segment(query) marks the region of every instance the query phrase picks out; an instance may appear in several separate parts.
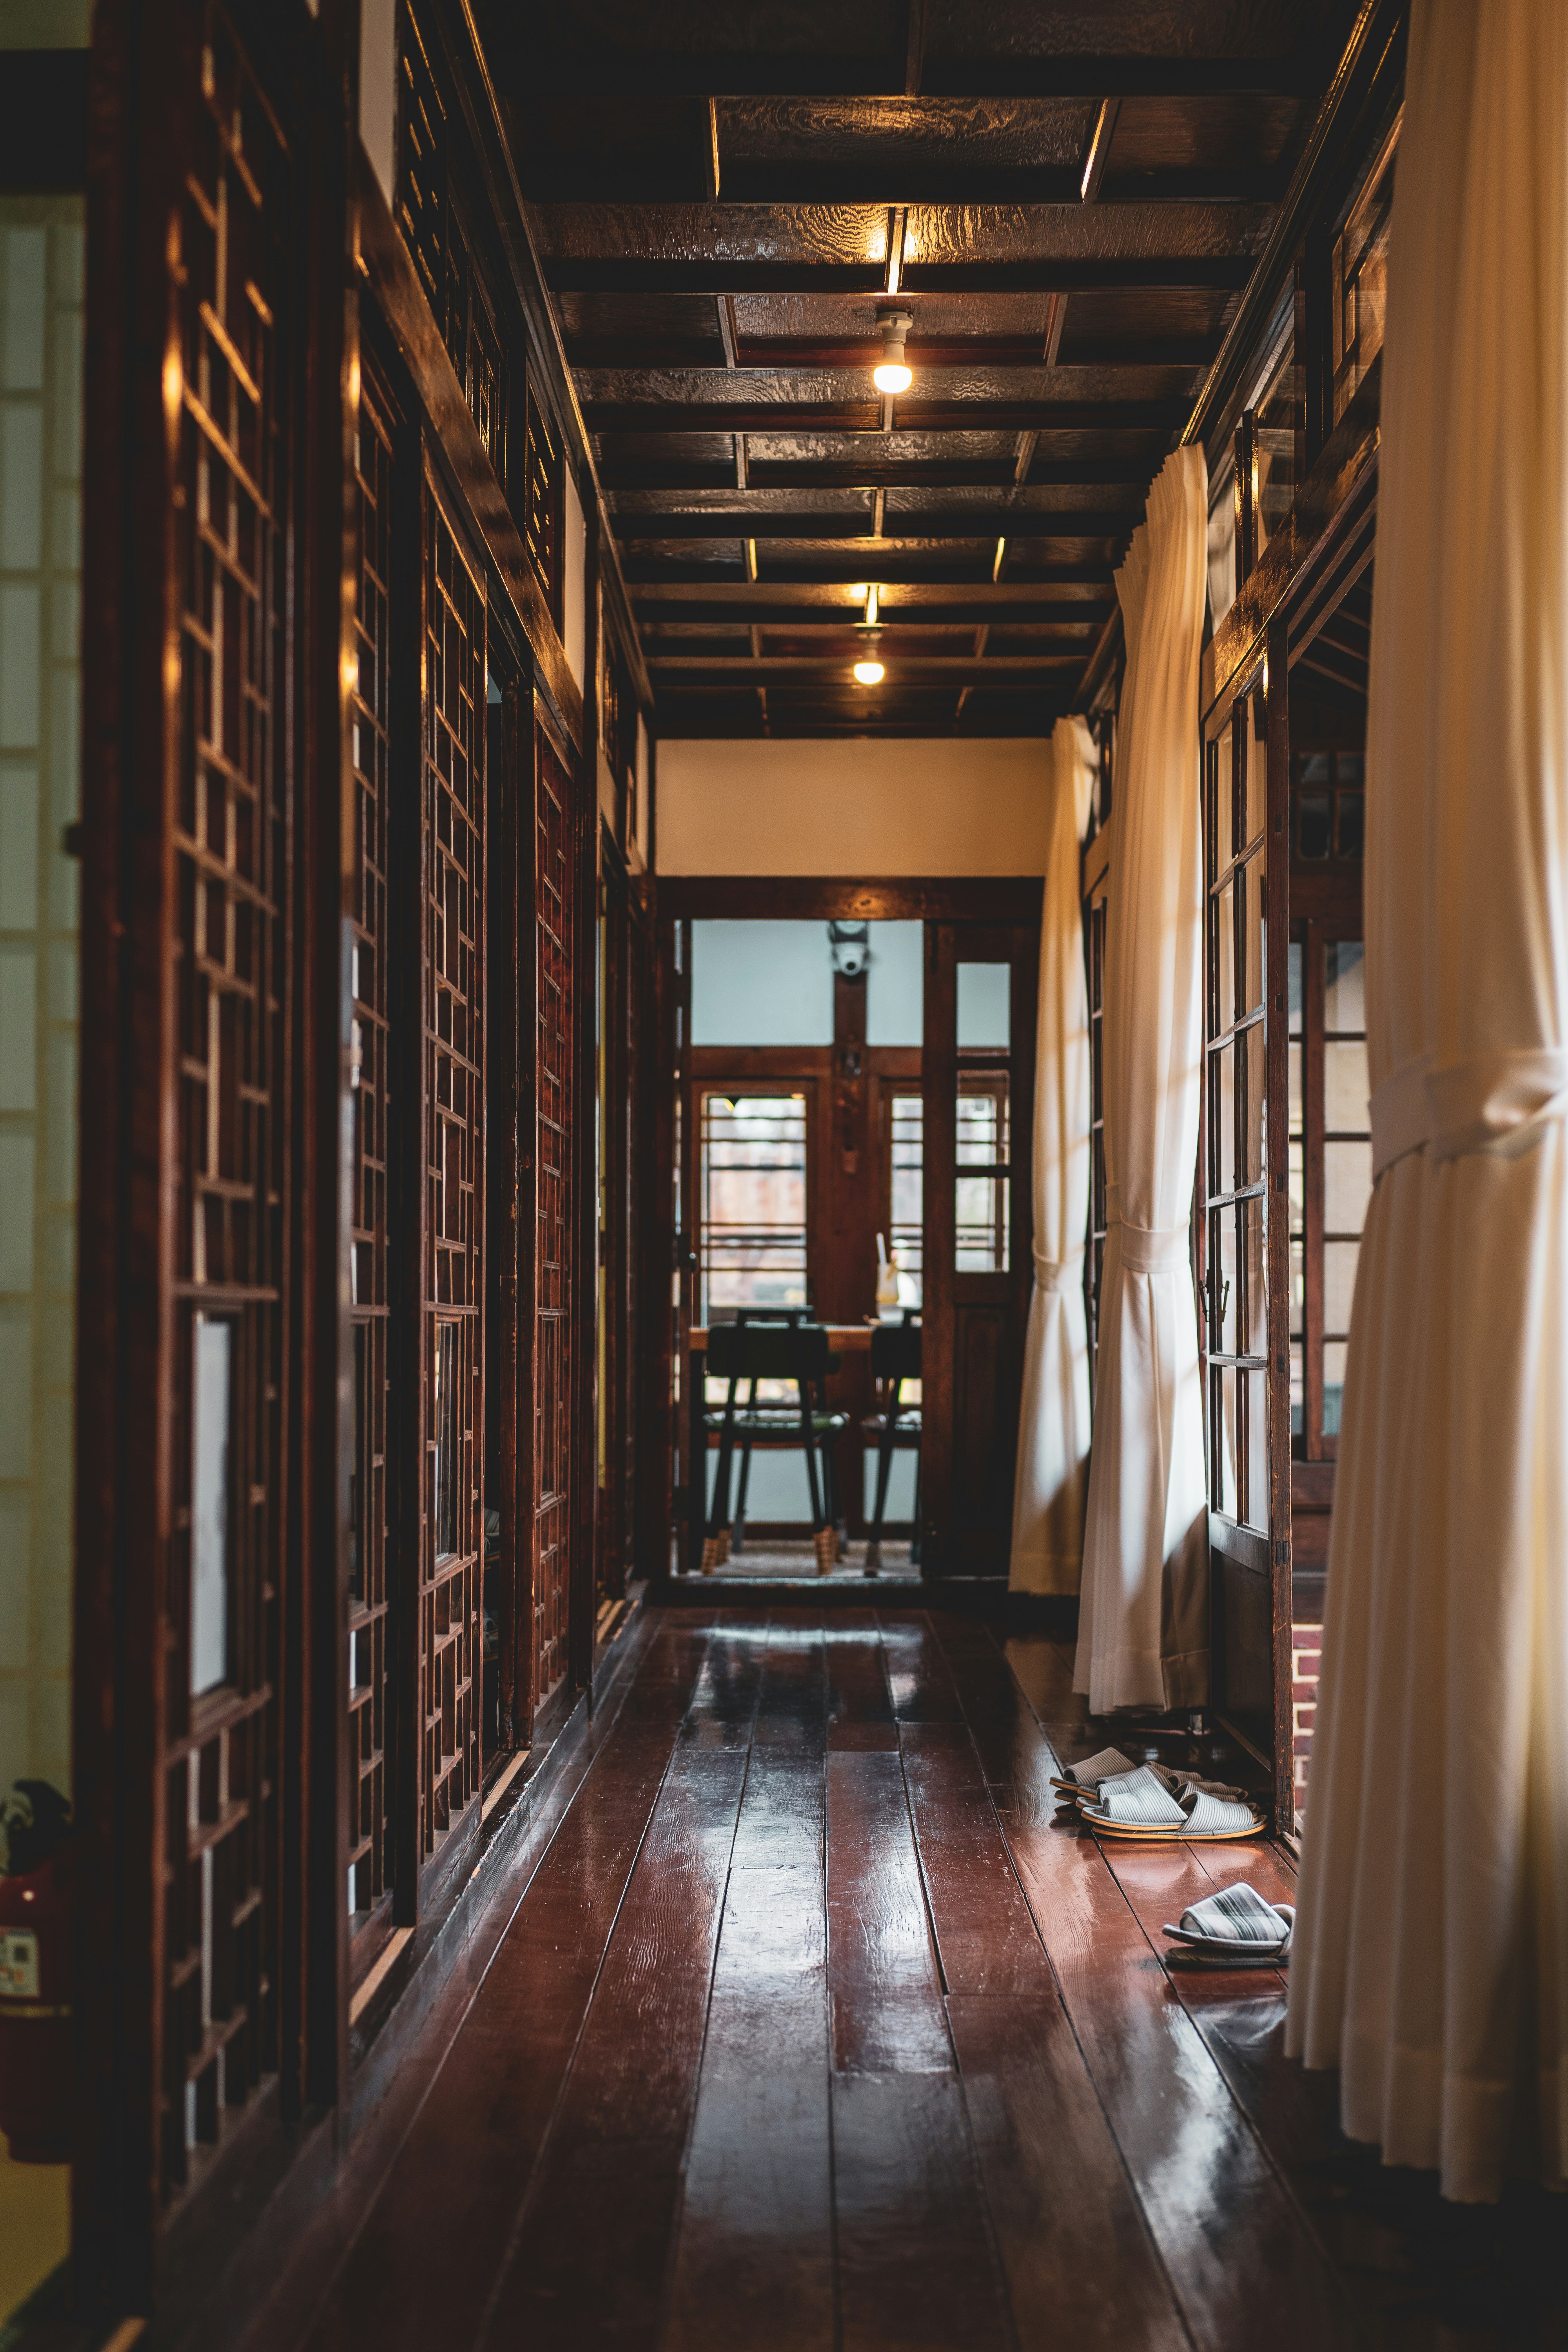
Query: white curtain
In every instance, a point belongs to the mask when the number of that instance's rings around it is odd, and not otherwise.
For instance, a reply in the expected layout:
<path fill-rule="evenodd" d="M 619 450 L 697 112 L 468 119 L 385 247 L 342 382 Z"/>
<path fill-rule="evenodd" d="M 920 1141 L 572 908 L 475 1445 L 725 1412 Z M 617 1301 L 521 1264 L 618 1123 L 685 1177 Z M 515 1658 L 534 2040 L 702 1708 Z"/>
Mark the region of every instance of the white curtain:
<path fill-rule="evenodd" d="M 1374 1178 L 1353 1307 L 1287 2045 L 1314 2066 L 1341 2066 L 1344 2128 L 1394 2162 L 1438 2168 L 1449 2198 L 1490 2200 L 1512 2169 L 1562 2177 L 1568 2143 L 1568 10 L 1560 0 L 1415 0 L 1391 241 L 1368 736 L 1367 974 Z"/>
<path fill-rule="evenodd" d="M 1114 806 L 1116 839 L 1105 945 L 1104 1088 L 1110 1223 L 1100 1301 L 1098 1363 L 1075 1688 L 1088 1691 L 1095 1713 L 1123 1706 L 1182 1706 L 1208 1695 L 1206 1501 L 1197 1317 L 1188 1242 L 1198 1134 L 1202 1041 L 1202 903 L 1198 695 L 1206 577 L 1206 472 L 1202 450 L 1193 446 L 1167 458 L 1117 582 L 1129 651 L 1119 719 Z"/>
<path fill-rule="evenodd" d="M 1079 1588 L 1089 1427 L 1089 1393 L 1083 1275 L 1090 1175 L 1091 1109 L 1089 1017 L 1079 883 L 1079 849 L 1088 823 L 1095 769 L 1094 741 L 1081 718 L 1058 719 L 1050 741 L 1052 805 L 1041 920 L 1032 1184 L 1035 1277 L 1029 1313 L 1016 1482 L 1010 1571 L 1011 1590 L 1045 1594 L 1075 1594 Z"/>

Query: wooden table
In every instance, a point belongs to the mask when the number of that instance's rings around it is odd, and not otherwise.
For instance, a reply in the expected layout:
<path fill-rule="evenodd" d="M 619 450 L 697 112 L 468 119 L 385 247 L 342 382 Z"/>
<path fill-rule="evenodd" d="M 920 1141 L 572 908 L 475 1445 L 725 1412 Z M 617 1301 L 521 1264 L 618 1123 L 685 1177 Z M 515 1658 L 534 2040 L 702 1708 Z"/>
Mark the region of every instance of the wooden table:
<path fill-rule="evenodd" d="M 868 1352 L 873 1331 L 879 1327 L 867 1322 L 851 1325 L 826 1325 L 831 1349 L 842 1352 Z M 692 1327 L 689 1335 L 690 1349 L 695 1353 L 704 1353 L 708 1348 L 709 1327 Z"/>

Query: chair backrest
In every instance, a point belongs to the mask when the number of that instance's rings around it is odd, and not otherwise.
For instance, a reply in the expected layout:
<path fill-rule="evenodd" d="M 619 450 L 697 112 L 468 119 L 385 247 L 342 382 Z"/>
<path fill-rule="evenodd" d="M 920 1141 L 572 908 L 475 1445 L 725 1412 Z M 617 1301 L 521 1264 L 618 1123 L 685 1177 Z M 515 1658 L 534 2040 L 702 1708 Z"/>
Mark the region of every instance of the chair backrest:
<path fill-rule="evenodd" d="M 918 1323 L 907 1322 L 896 1326 L 881 1325 L 872 1331 L 869 1361 L 873 1379 L 879 1382 L 921 1377 L 921 1326 Z"/>
<path fill-rule="evenodd" d="M 706 1370 L 710 1376 L 729 1380 L 768 1379 L 816 1381 L 825 1377 L 830 1367 L 828 1335 L 822 1324 L 769 1322 L 712 1325 L 709 1330 Z"/>

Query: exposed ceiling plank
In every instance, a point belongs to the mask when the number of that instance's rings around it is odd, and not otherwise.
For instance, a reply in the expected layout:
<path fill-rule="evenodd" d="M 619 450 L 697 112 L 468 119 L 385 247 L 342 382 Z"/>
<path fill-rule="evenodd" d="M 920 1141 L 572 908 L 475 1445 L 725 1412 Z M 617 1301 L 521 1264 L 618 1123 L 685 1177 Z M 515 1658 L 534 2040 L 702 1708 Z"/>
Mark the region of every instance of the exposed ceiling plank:
<path fill-rule="evenodd" d="M 761 685 L 778 687 L 847 681 L 849 656 L 826 658 L 763 656 L 759 660 L 749 653 L 727 659 L 710 655 L 669 656 L 654 646 L 645 656 L 655 680 L 665 676 L 686 691 L 700 684 L 719 688 Z M 959 685 L 980 676 L 984 683 L 1007 690 L 1031 688 L 1082 667 L 1082 649 L 1057 655 L 986 656 L 925 656 L 902 662 L 892 653 L 885 659 L 886 687 Z"/>
<path fill-rule="evenodd" d="M 991 460 L 891 459 L 869 453 L 864 462 L 748 459 L 746 484 L 752 489 L 858 489 L 926 488 L 1009 488 L 1020 482 L 1030 487 L 1133 487 L 1142 495 L 1160 463 L 1121 458 L 1041 459 L 1037 455 L 1037 434 L 1024 434 L 1019 442 L 1030 446 L 1026 472 L 1019 473 L 1020 457 Z M 606 462 L 600 467 L 601 484 L 608 493 L 638 491 L 679 493 L 730 488 L 731 468 L 720 464 Z M 879 452 L 879 444 L 868 438 L 868 452 Z"/>
<path fill-rule="evenodd" d="M 748 257 L 673 257 L 658 254 L 583 255 L 554 253 L 544 262 L 548 283 L 557 293 L 732 295 L 753 298 L 802 293 L 886 294 L 886 261 L 810 261 Z M 943 262 L 904 262 L 900 290 L 903 292 L 1008 293 L 1241 290 L 1252 276 L 1253 257 L 1243 252 L 1219 254 L 1001 258 Z"/>
<path fill-rule="evenodd" d="M 899 513 L 879 519 L 875 511 L 860 514 L 814 510 L 794 513 L 753 509 L 742 512 L 640 510 L 613 514 L 612 526 L 617 540 L 787 539 L 792 540 L 984 540 L 994 536 L 997 518 L 1005 512 L 1014 540 L 1101 540 L 1129 533 L 1143 517 L 1142 506 L 1079 511 L 1021 509 Z"/>
<path fill-rule="evenodd" d="M 721 202 L 733 205 L 977 206 L 1069 204 L 1081 201 L 1081 172 L 1069 165 L 992 165 L 900 159 L 851 163 L 825 159 L 727 163 Z M 679 155 L 606 157 L 595 152 L 558 159 L 548 152 L 535 158 L 528 176 L 531 194 L 542 203 L 668 205 L 689 200 L 691 172 Z M 1259 205 L 1278 201 L 1285 187 L 1280 173 L 1269 166 L 1235 166 L 1215 162 L 1130 173 L 1098 190 L 1100 201 L 1114 204 Z"/>
<path fill-rule="evenodd" d="M 882 587 L 986 587 L 992 584 L 990 556 L 960 563 L 949 558 L 913 559 L 878 549 L 872 567 Z M 759 580 L 759 572 L 710 562 L 700 563 L 627 555 L 621 565 L 627 583 L 659 587 L 688 584 L 721 591 L 729 582 L 738 586 Z M 807 586 L 842 586 L 867 582 L 868 562 L 865 554 L 837 555 L 825 550 L 804 560 L 771 559 L 763 587 Z M 1008 587 L 1050 586 L 1089 587 L 1110 583 L 1115 577 L 1110 562 L 1012 566 Z M 754 551 L 757 544 L 752 538 L 744 543 Z"/>
<path fill-rule="evenodd" d="M 833 96 L 907 99 L 908 50 L 847 56 L 795 52 L 616 49 L 601 44 L 551 55 L 534 40 L 521 11 L 513 22 L 496 9 L 487 11 L 487 49 L 499 88 L 516 99 L 571 97 L 592 100 L 605 96 L 715 98 Z M 920 96 L 985 99 L 1148 97 L 1179 100 L 1223 96 L 1310 97 L 1321 89 L 1329 68 L 1318 50 L 1261 57 L 1138 54 L 1130 47 L 1120 53 L 924 58 Z"/>
<path fill-rule="evenodd" d="M 718 202 L 721 194 L 721 177 L 717 103 L 710 96 L 707 101 L 704 162 L 707 186 L 706 192 L 709 202 Z"/>
<path fill-rule="evenodd" d="M 731 331 L 733 298 L 717 298 L 726 365 L 747 371 L 870 371 L 879 354 L 874 336 L 853 342 L 803 340 L 725 340 L 724 305 L 730 305 Z M 678 370 L 700 371 L 712 365 L 712 345 L 690 336 L 664 338 L 630 331 L 616 337 L 572 337 L 567 348 L 574 367 L 601 373 Z M 1072 343 L 1066 365 L 1100 368 L 1168 366 L 1196 370 L 1210 365 L 1220 337 L 1211 336 L 1128 335 Z M 910 341 L 910 363 L 918 372 L 1028 367 L 1042 363 L 1042 343 L 1037 338 L 992 338 L 979 335 L 947 341 Z M 1065 313 L 1066 297 L 1054 296 L 1044 344 L 1044 364 L 1055 364 L 1061 327 L 1054 310 Z"/>
<path fill-rule="evenodd" d="M 1085 205 L 1099 200 L 1121 107 L 1120 98 L 1107 98 L 1102 101 L 1080 177 L 1079 193 Z"/>
<path fill-rule="evenodd" d="M 744 432 L 768 436 L 851 432 L 880 435 L 880 406 L 877 399 L 799 404 L 759 401 L 686 402 L 672 400 L 591 401 L 584 404 L 589 429 L 598 435 L 627 434 L 666 436 Z M 1188 413 L 1185 402 L 1166 400 L 1069 401 L 994 404 L 975 400 L 913 403 L 907 395 L 899 409 L 899 426 L 903 433 L 956 431 L 1015 434 L 1023 432 L 1164 433 L 1179 427 Z"/>
<path fill-rule="evenodd" d="M 1027 629 L 1034 635 L 1070 635 L 1095 630 L 1110 608 L 1100 603 L 1067 604 L 1045 606 L 999 603 L 931 606 L 879 606 L 878 625 L 895 629 L 973 628 L 988 625 L 998 629 Z M 739 600 L 732 604 L 637 605 L 637 619 L 644 629 L 733 628 L 750 626 L 800 632 L 841 632 L 858 624 L 861 614 L 860 603 L 830 606 L 756 604 Z"/>

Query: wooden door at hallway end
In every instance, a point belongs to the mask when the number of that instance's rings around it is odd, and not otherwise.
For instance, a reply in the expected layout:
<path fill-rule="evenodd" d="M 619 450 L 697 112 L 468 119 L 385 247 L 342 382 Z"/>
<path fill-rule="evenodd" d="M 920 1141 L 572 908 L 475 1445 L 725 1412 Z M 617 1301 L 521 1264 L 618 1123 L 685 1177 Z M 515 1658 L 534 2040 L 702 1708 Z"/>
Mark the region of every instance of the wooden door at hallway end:
<path fill-rule="evenodd" d="M 1037 924 L 927 923 L 922 1062 L 924 1103 L 922 1475 L 922 1569 L 924 1575 L 1005 1575 L 1009 1557 L 1019 1402 L 1032 1273 L 1032 1210 L 1030 1195 L 1039 933 Z"/>

